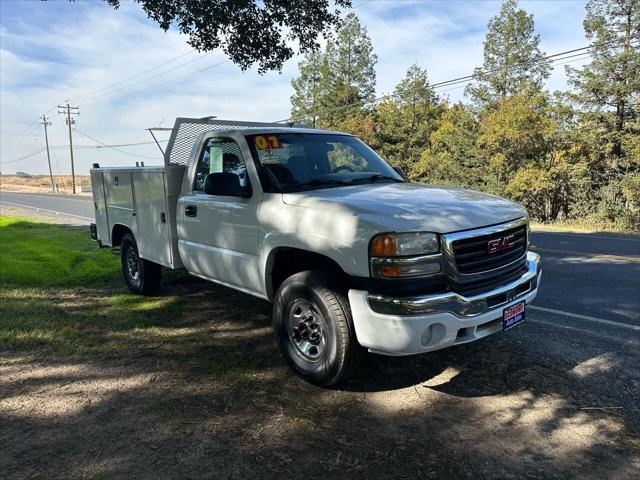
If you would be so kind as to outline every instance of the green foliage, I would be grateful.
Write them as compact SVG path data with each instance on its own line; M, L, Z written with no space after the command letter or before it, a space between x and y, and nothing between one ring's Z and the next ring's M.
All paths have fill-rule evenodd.
M106 250L97 248L96 244L89 237L88 229L82 228L41 224L0 216L0 285L16 287L36 287L45 285L56 286L101 285L113 282L117 277L119 269L119 259Z
M356 14L352 12L347 15L337 32L335 39L330 39L327 45L325 54L327 59L329 76L332 92L338 94L332 96L335 100L335 106L344 105L343 101L358 102L369 102L374 98L376 77L375 68L377 57L373 52L373 46L365 28L360 23Z
M571 178L569 166L563 163L544 168L531 164L519 169L507 183L504 190L505 195L520 203L526 205L532 217L544 221L556 220L560 218L566 218L571 186Z
M429 83L427 71L414 63L408 69L405 77L396 87L394 91L394 98L398 100L401 104L408 105L414 109L421 105L427 105L436 103L437 99L435 92Z
M329 41L324 52L309 52L299 65L300 75L291 82L294 92L291 98L293 119L316 125L327 127L334 127L351 115L355 114L374 98L375 90L375 66L377 59L366 30L360 23L356 15L352 12L347 15L333 39Z
M488 112L482 118L482 125L478 141L479 145L489 154L489 171L498 178L499 182L503 184L520 169L530 164L544 165L552 145L552 140L557 128L556 124L551 117L548 110L549 102L547 96L533 87L528 88L523 84L520 92L504 98L498 102L496 109Z
M420 159L423 151L428 148L430 135L436 129L445 106L436 102L437 98L433 90L429 85L427 71L414 64L408 68L405 78L395 87L393 99L382 102L375 109L376 127L376 143L378 150L390 163L400 165L406 172Z
M607 152L610 157L612 168L617 169L622 158L629 153L624 148L628 142L627 137L640 135L640 129L632 126L640 107L640 49L638 45L640 38L640 0L591 0L587 3L584 24L585 34L591 42L592 62L580 69L566 68L570 81L575 90L571 98L584 108L584 122L590 123L602 132L602 138L607 144Z
M304 53L318 49L318 35L329 35L332 27L339 24L340 12L331 10L326 0L285 1L261 1L253 0L239 1L217 0L135 0L142 8L149 18L156 22L165 31L174 26L189 37L189 44L199 51L210 51L220 48L236 64L244 70L257 63L260 74L270 70L280 70L285 61L291 58L295 52L291 45L295 42L300 52ZM352 0L334 0L334 4L339 7L349 8ZM121 0L104 0L117 10Z
M637 113L640 103L640 49L636 46L640 35L639 0L612 0L590 1L587 5L586 34L593 42L594 61L581 69L569 71L575 91L550 93L541 87L551 68L539 48L533 17L518 7L515 0L506 0L498 14L490 21L485 46L483 66L475 71L476 83L466 91L475 101L472 107L460 103L452 105L438 98L429 83L427 71L416 65L411 65L388 99L371 108L363 108L373 95L375 83L375 58L366 34L353 15L326 54L309 54L300 65L300 76L293 81L292 113L295 118L357 135L379 152L391 164L399 164L415 181L455 185L505 196L525 205L533 218L546 222L586 219L593 224L640 230L640 120ZM344 62L355 51L362 53L354 63Z
M301 122L316 125L325 93L330 89L327 84L328 76L328 65L326 59L322 53L318 51L314 51L309 53L298 65L299 69L299 76L291 81L294 89L294 93L291 98L292 109L291 114L294 119Z
M486 174L488 161L485 152L476 144L481 125L469 109L459 102L450 108L445 106L438 128L430 135L430 146L423 153L419 161L412 165L410 172L411 178L429 183L450 184L488 191L492 190L490 180Z
M550 65L539 48L540 39L538 35L534 35L535 26L532 14L528 14L522 9L518 9L517 0L506 0L503 4L499 13L491 19L488 25L488 31L484 45L484 59L482 67L476 68L474 72L475 83L467 87L466 93L480 106L484 108L490 108L506 96L519 92L520 86L523 82L532 83L536 88L540 89L550 73Z
M621 175L611 181L601 189L600 195L601 199L597 206L597 216L602 219L611 222L615 222L625 228L638 231L640 228L640 173L636 172L630 172Z

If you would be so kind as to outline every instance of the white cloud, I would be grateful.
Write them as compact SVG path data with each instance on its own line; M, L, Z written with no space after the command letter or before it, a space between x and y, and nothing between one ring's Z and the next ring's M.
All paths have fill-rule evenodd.
M287 62L282 72L260 76L253 70L244 72L229 62L172 84L157 88L152 87L226 59L220 52L215 52L179 69L130 88L125 87L145 78L141 76L108 90L90 93L154 67L189 51L185 37L173 30L165 32L139 12L139 6L123 4L117 12L102 4L89 3L65 8L75 16L67 21L44 22L29 14L20 16L19 21L3 23L0 27L1 54L0 59L0 156L5 162L32 153L43 146L41 129L37 124L19 139L15 137L38 115L68 98L81 106L76 128L105 142L124 143L150 140L145 128L159 125L170 126L176 116L196 116L215 115L224 118L272 121L286 118L289 113L290 81L296 75L298 58ZM390 93L413 61L426 66L433 82L469 74L481 62L483 41L488 20L499 8L500 2L407 2L373 1L356 4L356 11L369 32L379 59L377 71L379 93ZM542 47L548 53L586 45L581 27L583 5L575 2L525 2L521 5L535 14L538 29L542 35ZM93 162L111 165L127 165L139 159L108 149L77 149L78 172L85 173ZM3 166L4 173L19 170L46 173L46 156L42 153L22 162ZM52 145L67 145L66 125L54 108L49 114L54 124L50 130ZM57 173L68 173L68 150L55 150ZM126 151L157 157L157 146L127 147ZM550 78L550 88L561 88L565 85L562 67ZM167 69L196 58L194 53L166 65ZM75 133L74 144L91 145L91 140ZM455 100L461 99L463 88L445 92ZM41 13L48 5L37 3ZM147 75L159 73L163 69L157 69ZM33 3L25 8L34 9Z

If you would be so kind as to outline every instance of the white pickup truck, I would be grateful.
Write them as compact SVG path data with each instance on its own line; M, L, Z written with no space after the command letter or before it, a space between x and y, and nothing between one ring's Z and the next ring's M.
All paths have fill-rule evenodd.
M184 268L191 274L272 302L276 342L281 353L295 371L314 384L329 386L339 383L354 372L365 350L385 355L412 355L473 341L523 322L526 305L536 297L541 275L539 255L529 252L529 230L527 210L509 201L474 191L409 182L359 139L349 134L263 123L177 118L164 155L164 167L92 168L91 173L96 222L91 233L101 246L119 247L126 286L136 293L153 294L160 283L161 267Z

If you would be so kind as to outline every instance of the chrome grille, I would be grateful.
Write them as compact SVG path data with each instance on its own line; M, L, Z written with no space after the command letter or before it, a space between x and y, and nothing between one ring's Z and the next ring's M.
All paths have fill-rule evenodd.
M521 225L514 228L490 233L490 234L456 240L452 242L452 249L457 271L462 274L472 274L484 272L507 266L525 255L527 247L527 232L526 225ZM498 240L509 236L514 235L513 242L507 247L502 250L495 253L489 253L488 247L488 243L493 240Z

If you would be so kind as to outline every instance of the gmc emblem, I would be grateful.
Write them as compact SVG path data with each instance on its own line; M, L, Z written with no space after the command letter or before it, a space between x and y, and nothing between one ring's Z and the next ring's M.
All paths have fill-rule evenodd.
M487 243L487 252L490 254L494 254L504 250L508 248L513 245L515 236L513 234L502 238L491 240Z

